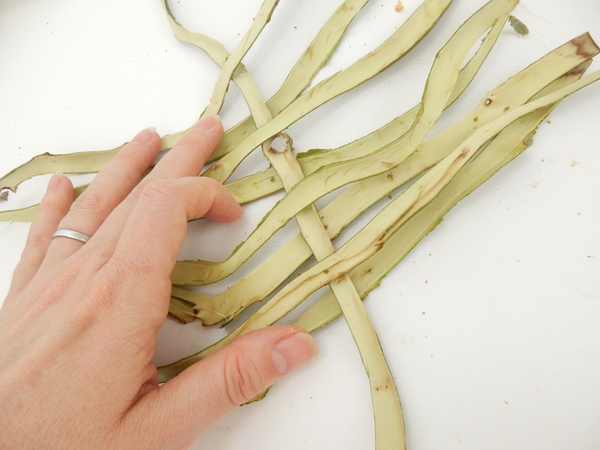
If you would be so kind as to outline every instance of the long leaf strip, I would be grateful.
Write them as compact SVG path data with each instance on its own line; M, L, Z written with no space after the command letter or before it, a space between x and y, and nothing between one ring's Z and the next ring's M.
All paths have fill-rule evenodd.
M466 167L462 168L456 176L438 196L408 221L382 246L381 250L353 269L349 274L363 298L373 289L378 286L383 277L397 265L423 237L433 230L451 208L490 177L498 170L527 148L528 144L525 138L532 135L537 127L558 104L554 104L526 115L514 122L497 135L479 156ZM304 313L294 323L312 332L340 316L341 311L334 297L328 292ZM592 62L588 61L578 68L556 81L541 93L549 93L562 86L567 85L574 79L578 79Z
M176 38L200 47L222 68L209 105L202 115L217 113L222 107L230 82L238 83L252 114L229 131L213 158L222 158L203 174L224 182L257 145L273 167L227 186L239 200L250 201L285 187L287 194L225 262L214 263L203 261L178 261L172 281L187 284L209 284L234 272L279 229L295 216L301 232L282 247L294 255L283 262L280 250L249 275L218 296L208 296L173 286L170 313L186 322L198 317L206 324L230 321L251 303L272 294L301 263L314 254L317 263L289 283L225 338L196 354L158 370L161 383L242 334L277 322L318 288L328 285L332 289L294 323L312 331L344 313L370 379L374 408L377 450L405 448L403 417L395 385L376 334L361 301L440 220L459 201L526 148L539 124L565 96L600 79L600 72L580 79L600 50L587 34L576 38L490 92L471 114L431 140L423 141L444 109L462 93L487 55L516 0L492 0L462 25L438 54L428 77L421 104L370 135L333 151L312 151L295 159L289 146L281 153L271 149L271 141L287 127L327 101L366 81L403 56L433 27L452 0L425 0L415 14L378 49L300 95L333 51L351 21L368 0L346 0L324 26L275 96L267 103L241 61L268 22L279 0L265 0L246 35L230 55L220 43L202 34L189 32L174 19L166 0L161 0ZM63 155L42 154L0 178L0 189L15 190L21 181L48 172L94 173L112 159L119 149ZM344 228L377 201L421 173L421 177L374 216L372 220L336 251L331 243ZM477 38L488 28L493 27L475 57L461 70L461 62ZM0 213L0 220L30 220L36 206ZM319 213L314 205L314 201L350 183L354 183ZM186 130L162 138L163 150L168 150ZM270 268L276 273L256 288L254 280ZM244 299L233 298L242 289Z
M335 149L324 149L312 150L296 155L304 174L309 175L325 165L368 155L397 140L407 132L413 124L420 106L418 105L408 111L377 130L359 139ZM239 203L249 202L278 191L284 187L272 167L244 177L225 185ZM496 42L506 21L498 19L474 55L460 72L455 88L446 106L450 106L464 91L474 78Z
M264 3L258 15L261 20L256 21L247 35L245 42L232 58L222 44L207 36L199 33L191 33L179 24L172 15L166 0L161 0L172 29L177 37L200 47L220 66L225 66L225 70L215 89L211 103L211 108L204 112L209 114L218 112L226 91L226 87L235 69L241 73L236 82L246 85L246 89L240 88L247 92L257 90L251 79L242 76L247 72L239 62L253 41L264 26L277 2L272 0ZM60 168L63 173L78 174L97 172L113 159L122 146L106 151L83 152L61 155L53 155L48 153L35 157L27 163L15 169L0 179L0 190L5 189L16 191L17 186L23 181L36 176L54 172ZM37 205L19 210L0 213L0 220L6 221L21 220L31 220L37 211ZM170 149L189 128L174 134L162 137L162 150Z
M195 284L200 280L205 283L215 282L231 274L277 231L302 209L328 193L352 182L382 173L399 164L411 154L425 137L433 124L442 111L452 91L459 72L462 60L475 41L502 15L506 14L514 1L500 0L490 3L482 8L463 24L439 53L433 64L429 81L425 87L424 101L417 120L411 130L399 144L393 145L373 155L326 166L306 178L292 189L270 212L248 238L232 254L226 261L219 263L200 261L178 262L172 275L175 284ZM433 84L432 80L436 80L435 97L428 92Z
M330 214L331 221L327 221L328 229L341 231L352 219L345 216L351 211L357 211L352 218L357 216L368 207L391 191L437 162L449 152L448 142L456 142L456 145L468 135L469 130L479 127L494 117L505 113L506 108L513 109L527 100L546 84L581 62L598 53L598 48L587 33L559 47L484 97L477 108L462 122L463 131L453 137L458 131L454 128L425 143L407 160L405 165L398 167L379 176L364 180L346 191L332 202L331 207L337 209L336 213ZM194 284L192 277L195 262L180 262L177 266L182 266L185 271L173 273L178 284ZM494 103L486 104L488 98L494 98ZM188 273L188 264L190 278L178 277ZM335 225L339 222L345 225ZM407 171L407 167L412 169Z
M385 363L377 338L367 318L367 326L360 326L357 332L357 325L353 326L355 336L360 348L365 348L364 343L373 343L373 337L377 348L372 348L368 351L364 350L361 353L369 374L372 381L376 427L376 438L378 448L399 448L405 446L402 414L399 405L391 374ZM290 165L294 164L300 179L302 174L296 161L288 150L283 156L283 165L278 165L281 169L286 170L286 160ZM334 251L315 210L305 209L319 224L331 251ZM351 287L352 295L358 307L362 309L362 303L355 289ZM279 158L270 152L265 151L265 155L277 167ZM367 317L364 311L362 315L351 314L349 324L356 320L355 316L363 319ZM371 338L367 341L359 335L364 334L367 329L366 336ZM302 224L302 218L298 217L300 223ZM281 176L284 180L289 178ZM380 356L374 358L375 354ZM348 278L348 283L352 286Z
M459 147L381 211L373 220L330 256L317 263L288 284L276 295L231 333L221 340L203 351L160 369L159 378L165 381L240 335L250 331L270 325L280 319L310 294L348 271L353 267L366 260L382 247L386 240L390 237L414 214L431 201L480 147L512 122L527 114L546 107L600 79L600 71L531 102L510 112L477 131Z
M298 97L328 60L340 41L351 22L369 0L345 0L327 21L293 67L280 88L267 103L268 108L274 116L278 114L294 100ZM236 147L250 134L257 129L250 116L227 131L218 147L211 156L210 161L216 160L229 152Z
M449 42L439 54L434 63L428 86L431 84L431 80L437 78L433 75L437 70L439 74L447 73L448 69L454 68L457 77L460 69L460 62L451 57L443 58L444 52L456 51L460 55L460 51L464 55L470 48L475 39L493 24L496 19L492 14L500 15L506 14L509 10L493 10L501 3L506 7L506 2L498 2L492 2L473 15L454 35ZM363 242L367 242L371 243L358 252L361 257L372 254L381 243L382 234L386 233L385 226L382 230L375 227L367 227L360 231L361 238L365 237ZM324 269L332 280L344 273L343 267L347 267L348 261L358 256L356 254L352 258L344 256L341 262L336 254L343 254L342 250L347 247L353 242L357 241L357 235L347 243L334 255L328 259L333 260L332 266ZM314 281L325 278L322 273L315 273L311 276L308 274L314 272L315 268L322 263L318 263L296 280L306 277ZM451 90L446 86L447 95L445 99L434 101L424 102L424 105L431 104L441 104L437 109L442 110ZM278 295L281 295L287 289L293 290L293 282L286 286ZM452 86L452 76L440 77ZM384 216L392 210L388 207L381 212L378 216ZM418 194L419 191L415 191L414 187L406 192ZM421 112L420 118L428 118L428 115ZM287 196L288 197L295 191L293 189ZM407 203L414 204L416 200ZM427 99L427 93L423 96ZM442 173L447 172L442 169ZM416 195L417 199L420 197ZM385 217L383 221L385 224Z
M273 114L277 114L294 99L310 82L316 73L325 63L337 45L349 25L368 0L346 0L334 13L306 50L292 70L279 90L267 104ZM46 154L38 156L15 169L0 179L0 190L7 189L15 191L20 183L30 178L58 171L77 174L97 172L113 158L122 145L114 149L98 151L56 155ZM206 35L191 31L179 24L171 12L167 0L161 0L173 33L181 41L197 46L206 52L217 64L222 65L230 55L222 44ZM250 116L239 124L227 131L218 148L210 157L211 162L229 151L231 146L236 146L244 136L257 129ZM0 221L31 221L37 211L36 205L20 210L0 212ZM179 132L163 136L161 150L169 150L189 128ZM237 73L245 70L241 63L233 74L233 82L238 82Z
M207 325L230 320L249 305L264 298L272 292L304 262L312 255L301 235L297 235L282 246L280 250L244 278L219 295L211 296L184 290L177 295L189 305L185 317L190 318L195 314ZM377 201L436 163L460 143L451 135L456 125L431 140L422 144L415 153L399 166L384 174L361 181L351 187L323 208L320 214L331 239L335 238L349 223ZM579 72L579 68L572 69L577 64L587 60L589 65L590 58L600 51L588 35L583 35L554 50L486 95L474 111L465 118L466 122L480 126L505 113L505 109L514 109L528 100L547 83L570 69L566 77ZM464 140L471 132L467 129L456 133ZM485 100L491 97L495 99L491 105L487 105ZM496 112L493 114L482 114L484 109ZM482 120L474 120L481 115Z
M385 358L376 332L370 320L360 297L348 275L344 274L328 285L335 296L357 346L370 383L374 414L376 449L397 449L406 447L403 413L394 380ZM321 261L335 251L328 234L321 221L315 205L311 204L299 212L296 217L301 234L317 260ZM263 152L283 182L287 192L305 177L291 150L291 140L287 138L287 144L282 152L270 150Z
M387 195L395 189L438 162L470 135L475 130L494 119L523 104L544 87L582 62L596 55L600 51L587 33L557 48L486 95L472 112L450 128L424 143L401 165L385 173L361 181L348 188L336 200L341 211L353 204L353 210L362 212L375 203L375 199ZM337 228L338 217L333 218L330 226Z
M273 115L276 115L293 101L308 85L318 71L326 62L333 51L337 46L347 28L356 15L364 6L368 0L346 0L333 14L297 62L276 94L267 102L267 106ZM180 40L196 46L204 50L220 66L228 56L227 52L221 44L206 35L196 32L192 32L179 24L169 9L167 0L162 0L165 9L175 36ZM249 134L257 129L251 115L237 125L227 130L219 146L208 161L214 161L230 151L235 147ZM232 78L236 81L236 72ZM184 130L176 135L181 136Z
M244 36L237 47L232 53L224 64L217 80L215 88L208 107L205 113L206 115L217 114L220 110L224 101L227 90L234 72L247 52L258 37L261 32L270 19L274 9L280 0L265 0L262 5L249 30Z
M220 42L204 34L190 31L179 23L171 12L167 0L161 0L167 15L168 20L175 37L181 41L195 46L202 50L222 69L212 94L209 106L202 112L201 117L212 114L217 114L220 110L224 101L230 81L234 81L242 91L248 95L259 91L241 61L268 21L278 1L270 0L264 2L250 28L234 52L230 54ZM169 136L173 146L179 138L189 130L189 128ZM262 98L257 102L264 105Z
M260 128L253 133L231 152L224 156L203 174L224 183L247 155L264 141L279 133L307 114L328 101L353 88L376 75L403 56L419 42L432 28L449 5L452 0L426 0L417 10L395 33L379 47L347 68L325 80L305 93L283 110L267 126Z

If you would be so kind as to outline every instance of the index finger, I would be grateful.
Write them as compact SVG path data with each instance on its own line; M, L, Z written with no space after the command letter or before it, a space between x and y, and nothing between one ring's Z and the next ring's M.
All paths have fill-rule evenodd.
M206 160L218 145L223 133L223 127L218 116L208 116L200 120L183 135L177 143L156 165L153 169L129 194L114 210L107 218L92 238L82 250L96 255L101 254L110 256L120 238L122 232L143 190L150 184L157 180L170 179L199 175ZM100 267L107 261L95 258L96 267Z

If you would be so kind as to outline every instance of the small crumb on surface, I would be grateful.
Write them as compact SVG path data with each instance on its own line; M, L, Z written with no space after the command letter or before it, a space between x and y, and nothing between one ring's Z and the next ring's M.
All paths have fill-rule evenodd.
M401 1L398 1L398 2L395 7L395 11L398 12L402 12L404 9L404 7Z
M527 26L521 21L513 15L509 15L509 23L512 28L521 36L525 36L529 34L529 30Z

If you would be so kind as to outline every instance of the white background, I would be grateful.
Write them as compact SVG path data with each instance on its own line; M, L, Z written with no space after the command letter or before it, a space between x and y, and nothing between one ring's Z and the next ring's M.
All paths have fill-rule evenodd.
M366 302L398 385L405 413L409 449L600 449L600 166L599 129L600 85L593 85L565 100L540 129L532 147L455 208L437 228L371 294ZM208 101L218 70L199 50L175 41L158 0L1 0L0 5L0 171L1 175L42 152L62 153L112 148L130 139L138 130L153 124L161 134L179 131L193 123ZM373 430L368 383L345 323L339 320L314 334L322 349L317 359L278 383L263 402L241 408L212 427L193 448L226 449L373 449ZM478 0L456 0L432 34L409 56L382 75L325 106L289 128L298 150L334 147L366 134L417 104L433 56L461 22L485 2ZM507 27L490 58L463 99L447 111L441 123L444 127L464 116L486 92L555 47L587 30L600 42L600 3L595 0L523 0L514 12L532 31L523 39ZM338 4L339 0L282 0L267 29L244 61L266 98L274 93L295 60ZM188 28L210 34L232 51L260 5L260 0L182 1L172 1L173 12ZM376 46L421 3L415 0L404 0L405 12L394 12L395 0L373 0L363 9L319 79L333 73ZM207 223L195 228L181 254L187 257L221 260L250 232L263 211L273 203L273 198L247 208L244 219L235 224L216 227ZM222 331L205 332L197 323L183 327L170 320L161 331L157 362L162 364L198 350ZM0 224L0 298L4 298L27 233L28 224ZM38 201L48 176L26 183L0 208L19 207ZM222 114L226 128L247 113L234 86Z

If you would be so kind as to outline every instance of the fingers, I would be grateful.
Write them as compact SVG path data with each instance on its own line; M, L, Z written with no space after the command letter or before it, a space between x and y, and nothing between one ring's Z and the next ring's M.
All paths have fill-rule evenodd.
M128 220L131 213L135 207L141 194L149 184L159 180L196 176L200 174L206 160L218 145L223 133L223 128L218 116L208 116L197 122L159 162L154 168L116 209L106 221L96 234L97 242L101 242L106 254L110 254L115 247ZM167 216L163 216L160 221L164 221Z
M317 345L313 338L302 329L291 326L273 326L246 334L220 350L186 370L177 377L142 398L126 419L130 428L140 427L138 421L144 420L157 435L152 436L153 442L165 444L170 441L172 446L188 447L211 425L238 406L251 400L284 375L313 358L317 353Z
M218 117L214 116L200 120L156 166L152 172L140 182L142 174L155 158L160 149L160 139L153 129L144 130L119 152L113 161L102 170L83 195L72 204L72 186L69 195L71 199L66 206L51 213L57 216L55 220L40 219L39 223L46 223L44 245L36 254L38 259L29 275L18 276L16 286L21 290L40 265L40 258L44 258L42 265L51 269L43 273L51 280L58 265L75 252L81 258L74 262L83 276L92 276L111 258L131 213L135 208L142 193L152 183L180 177L192 176L197 179L205 161L221 139L223 128ZM212 180L175 182L173 187L151 186L144 195L143 209L147 210L153 223L142 223L145 228L139 236L135 225L126 239L130 241L132 247L141 247L155 241L157 230L161 227L172 231L164 235L171 241L159 241L161 250L166 245L169 249L166 260L174 264L173 256L179 251L185 231L185 220L187 216L194 218L204 215L218 221L235 220L241 213L241 207L231 199L222 186ZM50 238L57 228L65 228L93 236L87 244L64 238ZM197 194L190 204L181 193L188 182L196 186L189 191ZM123 258L129 264L139 264L132 270L140 272L140 265L145 267L146 261L133 258ZM175 197L174 208L163 206L170 201L163 195L171 190ZM157 196L156 206L167 215L157 216L157 210L151 204ZM144 274L143 280L154 278L152 269ZM158 273L162 278L167 272L164 264ZM172 229L170 225L171 213L177 218ZM146 220L146 214L138 214L140 222ZM161 299L159 312L165 307ZM30 267L30 263L24 262L21 266ZM173 241L173 230L178 237ZM141 298L134 291L134 298ZM153 291L152 298L157 297Z
M150 312L154 320L147 322L157 328L161 325L166 315L171 284L170 276L184 240L188 221L196 218L205 217L222 222L237 220L242 214L242 209L223 185L212 179L201 177L188 177L171 180L159 180L147 185L141 194L122 232L112 258L106 265L106 270L122 274L125 270L131 282L123 287L124 299L144 299L137 302L128 301L126 307L135 309L134 315L144 314L146 318ZM159 294L164 290L164 295Z
M73 201L73 187L69 179L63 175L57 173L51 179L48 185L46 193L41 202L38 212L31 225L21 259L15 270L10 290L7 298L7 302L23 290L29 283L38 270L45 256L51 241L53 234L56 230L59 223L67 213Z
M135 186L139 183L143 173L155 159L160 149L160 139L155 130L150 128L144 130L139 133L117 153L116 157L100 171L94 180L84 192L73 204L69 212L59 224L57 228L73 230L92 237L111 212L123 201ZM50 247L49 259L53 261L62 260L81 248L83 244L72 239L56 238Z
M150 182L157 179L182 177L189 176L196 176L200 174L206 160L218 145L221 139L223 132L223 126L218 116L207 116L200 120L187 132L182 136L172 150L165 155L153 170L147 182ZM143 182L141 187L143 190Z

